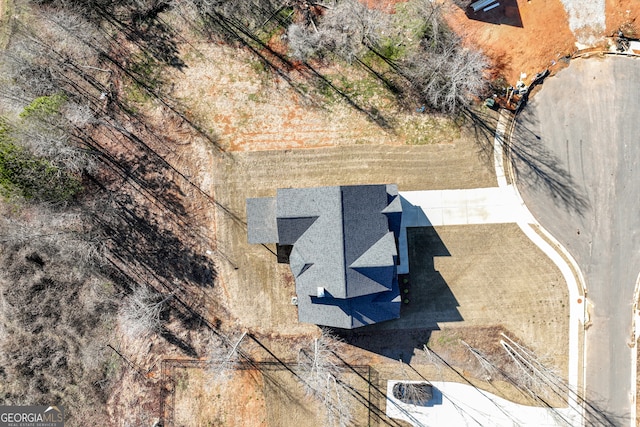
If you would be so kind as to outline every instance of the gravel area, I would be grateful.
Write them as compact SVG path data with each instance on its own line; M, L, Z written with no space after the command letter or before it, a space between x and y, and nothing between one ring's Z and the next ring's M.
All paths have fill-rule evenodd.
M561 0L568 15L570 29L576 37L579 47L583 47L595 45L602 40L605 29L605 0Z

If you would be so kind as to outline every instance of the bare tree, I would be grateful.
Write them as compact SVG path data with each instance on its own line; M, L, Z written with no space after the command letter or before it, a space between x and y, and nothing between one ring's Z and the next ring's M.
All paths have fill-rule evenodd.
M515 379L523 388L536 397L539 396L549 397L555 394L562 398L568 398L567 393L569 389L556 370L550 363L541 361L539 357L531 350L521 345L504 334L501 335L506 339L500 341L500 343L507 354L512 361L513 365L516 369L513 369Z
M304 60L316 56L323 56L330 53L349 62L353 61L370 47L377 45L384 31L390 22L387 16L376 10L369 9L357 0L344 0L339 2L334 6L327 9L323 15L306 20L307 26L301 23L293 24L288 28L287 36L290 48L294 57Z
M166 301L172 297L172 295L163 298L159 293L147 286L138 285L131 294L127 297L127 301L122 305L119 315L121 326L124 333L129 337L133 339L145 338L152 334L160 332L162 327L161 314L165 306Z
M403 64L402 71L416 89L425 102L432 108L448 113L455 113L462 107L468 106L475 99L481 95L487 86L484 75L489 63L482 53L460 46L456 36L452 36L451 42L440 52L418 52Z
M209 370L212 374L211 381L217 383L228 380L231 378L233 372L241 362L243 358L240 347L246 335L246 331L238 336L228 337L212 331L209 346L208 364Z
M417 0L412 3L414 12L424 20L424 32L418 44L399 65L399 72L406 77L412 87L428 106L436 110L448 113L455 113L461 108L468 106L471 102L483 93L487 86L486 71L489 65L488 59L478 50L464 46L461 38L448 28L442 16L443 6L429 0Z
M484 372L486 381L491 381L497 371L494 365L483 352L473 347L461 339L460 341L474 357L478 362Z
M328 425L341 427L350 425L353 421L354 405L347 387L341 380L343 370L342 363L336 356L341 346L341 342L326 329L322 328L320 337L313 339L309 347L300 349L298 356L298 366L307 394L315 397L325 408Z
M326 48L327 41L325 39L325 32L314 31L298 24L291 24L287 30L287 37L289 48L293 57L300 60L304 60L321 55Z

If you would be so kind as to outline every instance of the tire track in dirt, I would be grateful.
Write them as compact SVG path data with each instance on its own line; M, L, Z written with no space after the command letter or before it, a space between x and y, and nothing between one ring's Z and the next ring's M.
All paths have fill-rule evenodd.
M476 148L470 144L443 144L428 146L351 146L310 149L235 153L244 170L242 184L250 187L254 185L266 188L278 188L288 181L300 187L308 182L317 185L342 185L383 182L395 182L404 190L491 187L496 185L496 180L491 168L478 153ZM406 174L407 170L424 172L419 174Z

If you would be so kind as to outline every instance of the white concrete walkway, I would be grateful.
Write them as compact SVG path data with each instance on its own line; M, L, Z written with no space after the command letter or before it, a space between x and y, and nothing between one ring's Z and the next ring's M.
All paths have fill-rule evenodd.
M403 209L402 223L399 239L400 258L399 273L409 273L406 227L499 223L517 223L523 232L556 264L568 286L570 314L568 378L568 385L573 392L569 399L569 407L550 409L517 405L486 392L458 383L433 383L441 392L442 402L426 407L404 404L395 400L391 392L393 381L388 381L387 400L387 416L403 419L417 426L456 426L460 425L501 426L560 426L564 425L579 426L584 425L583 412L576 395L579 381L579 329L586 320L586 314L583 287L584 281L580 275L579 282L572 271L580 272L579 267L565 248L538 224L525 205L516 187L507 183L503 158L504 143L510 118L502 113L497 126L494 142L494 160L498 187L462 190L439 190L400 192ZM568 265L565 259L572 263L573 269Z
M549 408L520 405L501 398L493 394L465 384L450 382L432 382L433 387L433 399L425 406L412 405L401 402L393 397L392 388L397 381L388 381L387 388L386 415L392 418L404 420L415 426L453 426L531 427L573 426L570 408Z
M408 255L406 227L482 224L529 222L533 219L512 186L456 190L437 190L400 192L403 210L401 230L399 237L400 259L399 274L408 274Z

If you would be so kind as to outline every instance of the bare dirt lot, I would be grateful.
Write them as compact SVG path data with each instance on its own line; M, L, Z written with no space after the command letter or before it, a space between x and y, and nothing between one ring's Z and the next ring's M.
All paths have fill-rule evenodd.
M172 373L176 386L175 392L173 425L186 427L211 426L248 427L265 427L269 426L290 427L327 425L327 413L319 401L305 393L304 387L294 374L282 366L263 364L256 368L235 370L228 378L220 379L210 370L195 368L174 368ZM372 417L369 406L358 400L359 396L369 396L368 368L356 368L361 374L351 372L340 377L352 390L354 394L344 393L345 404L353 405L354 426L368 426Z
M493 62L496 74L502 74L511 85L515 85L521 73L531 76L558 63L559 59L575 51L575 38L569 28L567 15L560 0L510 0L500 2L501 6L489 12L474 14L469 18L461 7L450 4L451 13L446 15L448 24L471 45L481 48Z
M606 35L611 35L617 30L622 29L628 37L636 38L640 37L640 2L632 0L606 0L605 4L606 10Z
M355 67L345 71L339 65L321 69L326 78L343 85L352 102L369 111L380 111L387 126L382 127L364 112L358 111L330 90L319 90L303 79L291 84L264 68L263 64L243 50L218 45L198 44L185 55L189 66L176 76L175 93L189 105L189 113L210 126L210 131L219 136L221 146L228 151L248 151L296 148L312 148L348 145L403 145L450 144L461 136L460 124L443 116L406 113L406 106L400 106L374 77Z

